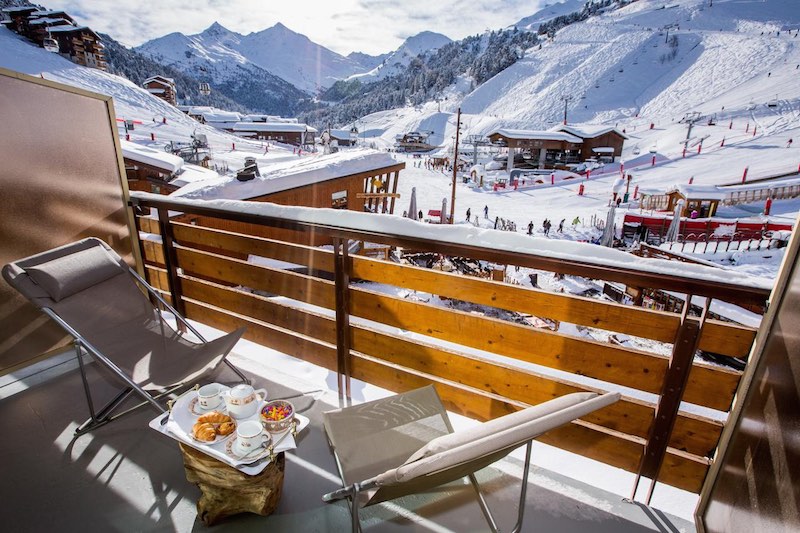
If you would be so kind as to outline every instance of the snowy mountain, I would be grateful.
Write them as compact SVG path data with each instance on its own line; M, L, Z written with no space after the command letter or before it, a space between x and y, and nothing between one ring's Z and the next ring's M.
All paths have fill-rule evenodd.
M542 23L549 21L559 16L563 16L575 12L580 11L586 3L586 0L560 0L560 1L547 4L537 12L518 21L514 26L520 29L531 31L537 31Z
M395 51L391 53L377 66L367 72L353 75L350 79L358 79L362 82L369 82L382 79L402 73L414 58L422 54L432 52L453 41L442 34L429 31L425 31L406 39L402 45Z
M245 36L229 30L218 23L214 24L199 34L187 36L180 33L174 33L146 42L135 49L164 64L172 66L200 77L199 72L205 72L211 84L226 83L245 72L256 73L263 71L279 78L307 93L314 94L321 88L330 86L338 79L346 77L363 69L358 63L313 42L305 36L292 31L280 23L268 29Z
M361 52L352 52L346 56L346 57L360 66L364 72L369 71L380 65L387 58L391 55L391 53L387 53L374 56Z
M287 81L249 60L237 50L243 37L215 23L198 35L188 36L175 32L133 49L161 64L174 68L211 85L212 90L219 91L248 108L266 113L292 115L298 103L309 96Z

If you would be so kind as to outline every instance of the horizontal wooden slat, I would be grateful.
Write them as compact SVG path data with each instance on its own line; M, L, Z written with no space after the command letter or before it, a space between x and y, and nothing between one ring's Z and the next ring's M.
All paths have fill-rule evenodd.
M173 223L175 239L182 244L198 244L204 246L228 250L242 254L250 254L275 259L308 267L309 269L333 272L333 253L327 250L258 237L245 235L220 229L206 228L183 223Z
M267 298L254 294L242 292L237 290L190 277L181 277L184 297L212 304L216 307L266 323L332 344L336 343L335 321L331 318L324 317L306 310L301 310L274 302Z
M749 354L754 341L757 329L713 320L707 320L700 335L699 349L715 353L742 358L746 358Z
M254 289L258 289L330 309L335 306L335 299L333 283L305 275L263 267L239 260L201 251L179 248L177 252L179 265L188 274L193 274L199 277L217 280L235 285L241 285Z
M702 364L694 363L690 372L687 385L684 394L683 400L687 402L705 406L727 412L730 408L735 393L742 374L741 372L734 370Z
M232 331L243 326L247 328L243 337L261 345L306 361L312 364L334 371L336 370L336 347L328 344L322 343L313 339L297 335L291 332L254 320L232 314L200 303L186 300L186 311L187 317L224 331Z
M472 356L469 357L444 350L435 346L405 339L363 328L352 328L352 348L376 359L384 360L392 364L455 382L530 405L541 403L566 394L594 389L544 376L509 365ZM628 399L623 400L592 414L585 420L610 429L642 438L647 438L654 413L654 406ZM669 446L699 455L706 455L717 446L722 424L684 413L679 416Z
M352 277L401 287L503 309L641 337L668 343L674 342L680 319L677 314L641 308L572 295L553 293L546 291L408 265L400 265L366 258L352 257ZM747 355L754 339L755 330L714 321L708 321L700 345L701 349L730 356L741 357Z
M608 344L545 331L453 310L401 299L361 289L353 289L350 294L351 312L367 319L448 341L509 357L658 394L667 364L667 358Z

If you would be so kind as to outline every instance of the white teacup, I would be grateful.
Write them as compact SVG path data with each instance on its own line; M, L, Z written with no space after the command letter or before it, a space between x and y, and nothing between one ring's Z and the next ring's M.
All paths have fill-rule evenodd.
M259 448L267 446L271 438L269 434L264 429L260 421L255 420L239 422L236 429L237 439L236 446L238 452L242 455L248 454Z
M222 398L221 394L222 390L222 386L217 383L210 383L199 388L197 393L198 395L198 403L201 409L206 410L214 409L222 403Z

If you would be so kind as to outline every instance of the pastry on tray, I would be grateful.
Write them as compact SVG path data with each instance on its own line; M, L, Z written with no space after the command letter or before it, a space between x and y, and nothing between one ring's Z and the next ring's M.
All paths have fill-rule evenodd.
M199 422L193 425L192 432L194 437L198 440L207 442L211 442L215 440L217 433L214 425L208 422Z
M209 423L216 424L229 423L232 421L231 417L222 413L218 411L213 411L206 414L200 416L197 420L198 423Z

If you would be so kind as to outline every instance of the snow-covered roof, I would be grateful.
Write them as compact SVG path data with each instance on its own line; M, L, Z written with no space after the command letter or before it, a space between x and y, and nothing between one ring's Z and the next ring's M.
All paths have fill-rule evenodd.
M569 133L583 139L597 137L607 133L614 132L624 139L628 139L629 137L613 126L597 125L583 125L579 127L567 125L561 125L554 128L554 131L560 131Z
M720 187L720 191L727 193L740 192L753 190L770 189L776 189L787 186L792 186L800 184L800 175L788 178L771 180L767 181L756 181L743 184Z
M170 184L178 187L182 187L191 183L195 183L213 179L219 179L220 175L216 171L192 164L185 163L182 169L174 179L170 181Z
M162 169L171 174L178 172L184 165L184 161L179 157L168 153L162 150L158 150L132 142L124 140L120 140L124 158L130 160Z
M351 140L351 134L350 130L340 129L331 129L330 132L331 137L338 140Z
M247 114L242 117L242 121L249 122L259 122L282 123L298 123L298 120L295 118L286 118L278 116L262 114Z
M229 122L238 123L241 119L241 115L237 112L226 111L217 109L210 109L201 113L204 119L208 122Z
M272 132L296 132L317 131L313 128L309 128L306 124L296 123L272 122L239 122L233 126L234 131L249 131Z
M388 153L367 149L356 149L318 156L311 156L269 166L260 166L260 175L247 182L238 181L234 176L227 176L216 179L189 184L174 192L171 196L193 199L221 199L244 200L342 177L389 167L398 164Z
M161 94L165 93L166 90L162 88L146 88L147 91L152 94Z
M96 36L95 32L90 29L89 27L85 26L60 25L50 27L49 30L52 33L68 33L80 31L85 31L92 34Z
M717 186L695 185L681 184L671 190L676 190L688 200L702 199L711 200L723 200L727 194L723 191L720 191Z
M497 134L510 139L531 140L542 140L563 141L578 144L583 143L582 139L568 133L563 132L539 130L526 130L502 128L493 131L486 136L489 136Z
M63 18L56 18L45 17L32 20L27 23L30 26L46 24L51 24L60 23L71 24L71 21L67 20Z
M714 282L766 289L771 289L773 281L745 272L661 259L639 257L620 250L574 241L533 237L517 232L500 231L475 227L468 224L445 225L422 224L412 220L392 215L365 213L355 211L280 205L263 202L242 202L217 198L203 203L207 207L228 209L241 213L254 214L357 230L366 230L389 235L428 239L436 242L455 243L554 259L572 260L590 265L632 269L653 274L662 274L700 281ZM179 198L173 193L171 200L179 205L185 202L187 206L196 205L192 200L213 198L200 196ZM163 196L135 191L130 194L137 197L159 199ZM365 156L369 153L383 155L392 161L388 155L365 150L343 152L347 154L359 153ZM257 177L252 181L236 183L244 188L249 184L259 181Z
M188 109L188 113L192 115L202 115L206 112L211 112L215 110L215 108L208 106L190 106Z
M144 84L154 81L165 83L172 85L176 85L174 79L159 75L155 75L147 78L143 83Z
M615 148L611 147L596 147L592 149L592 152L597 153L613 153Z

